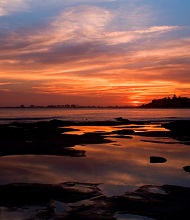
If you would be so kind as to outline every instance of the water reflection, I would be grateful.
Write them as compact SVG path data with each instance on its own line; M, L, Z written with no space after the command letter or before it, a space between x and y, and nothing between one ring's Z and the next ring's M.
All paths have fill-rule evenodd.
M166 131L166 129L162 127L160 123L148 123L143 125L131 124L127 125L113 126L70 126L69 128L73 129L73 131L66 132L64 133L70 134L74 134L81 135L88 132L111 132L119 130L127 129L129 130L133 129L136 132L153 131Z
M74 131L64 132L67 134L74 134L81 135L88 132L110 132L115 131L122 128L122 126L120 127L121 126L116 127L112 126L72 126L68 127L75 130Z
M132 139L119 138L108 137L115 142L107 144L95 144L83 146L75 146L76 149L86 151L86 157L78 158L58 156L35 156L31 155L25 156L17 156L1 157L0 160L1 174L0 183L3 184L17 182L55 183L58 183L70 181L92 183L101 183L100 187L106 195L121 195L128 190L132 190L137 187L146 184L171 184L185 186L189 186L190 180L190 175L182 169L183 167L189 165L190 157L190 148L187 146L179 143L171 144L156 143L148 142L157 140L162 141L163 138L143 137L147 142L141 141L142 137L134 135ZM149 158L151 155L165 157L168 161L163 164L149 164Z
M118 214L114 216L118 219L116 220L152 220L154 219L143 216L136 215L124 214Z

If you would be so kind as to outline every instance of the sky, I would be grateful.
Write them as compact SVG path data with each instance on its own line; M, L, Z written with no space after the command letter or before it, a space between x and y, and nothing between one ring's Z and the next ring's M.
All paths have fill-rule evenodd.
M75 104L79 105L114 106L139 105L149 102L153 99L176 95L190 98L190 0L72 0L45 0L0 0L0 106L37 105L47 105L52 104L56 105Z

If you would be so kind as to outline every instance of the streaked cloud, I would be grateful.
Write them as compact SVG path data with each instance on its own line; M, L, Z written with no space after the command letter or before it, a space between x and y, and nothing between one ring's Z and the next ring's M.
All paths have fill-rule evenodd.
M10 84L9 82L0 82L0 86Z

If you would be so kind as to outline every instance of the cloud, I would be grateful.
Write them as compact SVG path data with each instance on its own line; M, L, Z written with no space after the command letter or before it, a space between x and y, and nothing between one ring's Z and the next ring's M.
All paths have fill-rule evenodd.
M70 47L85 44L91 46L90 50L96 47L105 49L106 46L124 44L136 41L136 40L155 36L155 34L161 34L176 30L179 28L176 26L155 26L142 29L127 31L112 31L109 27L116 15L112 12L106 9L98 7L92 6L78 6L76 7L72 7L68 9L56 17L46 26L35 29L25 28L25 30L21 31L8 32L7 35L2 35L0 44L3 51L4 56L9 55L13 57L15 53L16 54L33 54L37 53L42 54L47 53L50 51L53 53L61 49L65 52L66 46Z
M58 16L51 24L56 34L58 33L61 39L61 41L63 40L64 42L63 36L68 36L68 40L75 40L75 42L81 42L94 40L97 41L99 36L103 34L106 25L110 20L112 16L110 12L108 10L97 7L89 6L77 6L79 7L72 8Z
M25 11L28 10L28 5L26 0L1 0L0 3L0 16L5 16L13 12Z
M11 84L8 82L0 82L0 86Z
M98 7L90 6L77 6L79 7L72 8L62 13L58 16L54 18L52 22L48 25L46 27L34 30L26 27L24 31L8 32L8 36L2 36L0 44L4 50L4 54L10 54L14 53L17 48L17 54L21 54L36 52L45 52L49 50L54 46L61 46L64 44L75 44L92 41L98 41L98 36L102 37L103 32L106 24L112 16L109 11Z
M0 91L3 92L10 92L10 90L9 86L13 84L10 82L0 82ZM8 88L7 89L7 87L8 87Z
M128 43L147 37L152 37L156 34L167 33L167 32L177 30L178 26L147 26L147 21L145 26L141 25L141 27L135 25L143 20L151 20L152 13L149 6L145 5L137 6L136 1L127 1L123 8L119 10L107 9L105 7L101 7L90 5L83 5L65 8L64 11L57 16L44 27L34 28L25 28L22 32L21 30L7 33L8 36L4 36L2 41L1 48L6 50L3 52L9 54L14 53L14 48L18 54L36 53L43 53L52 50L56 51L56 47L61 47L64 45L74 45L89 42L96 44L98 47L106 44L109 45L114 45ZM5 7L9 5L9 10L20 10L27 7L25 3L31 4L37 4L37 1L16 0L16 1L8 0L10 1L4 1L0 4ZM125 24L126 28L121 28L120 23L121 18ZM76 3L88 3L84 0L73 1ZM62 1L56 0L54 4L61 4ZM102 1L93 0L93 4L97 3ZM47 1L48 5L51 1ZM136 20L138 17L138 23ZM126 10L124 14L124 10Z
M123 97L129 96L138 100L149 93L154 94L159 94L174 91L176 87L178 91L182 91L182 83L190 80L188 76L190 52L190 39L177 34L184 30L177 26L145 26L122 30L120 25L117 26L118 14L112 10L95 6L83 5L75 7L69 7L56 16L43 26L29 27L12 31L8 31L0 34L0 58L1 66L0 73L1 79L8 80L17 80L23 83L23 91L44 94L49 94L73 96L92 96L101 97L112 96L116 100L121 103ZM12 86L6 85L13 91L19 91L20 85ZM188 83L184 86L188 88Z
M114 21L115 17L114 11L109 11L105 9L99 7L89 6L80 6L71 8L54 19L54 20L50 25L51 30L51 34L46 33L46 36L49 36L49 41L45 42L50 45L67 42L74 44L88 42L95 42L101 44L103 43L112 44L128 43L138 38L141 38L146 35L146 37L149 33L152 37L153 34L159 34L179 29L177 26L157 26L149 27L145 29L141 29L129 31L113 31L109 30L109 26Z
M158 33L162 32L161 33L169 31L175 30L179 28L178 26L155 26L148 28L144 30L137 30L133 32L143 34L150 33Z
M154 26L145 29L141 29L132 31L107 32L102 40L103 41L105 41L105 43L113 45L116 44L122 44L127 43L140 39L147 38L147 37L151 38L155 36L155 34L162 34L171 31L176 30L180 27L174 26Z

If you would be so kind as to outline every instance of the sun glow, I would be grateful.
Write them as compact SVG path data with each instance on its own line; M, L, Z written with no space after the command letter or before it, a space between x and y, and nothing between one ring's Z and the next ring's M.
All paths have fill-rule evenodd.
M137 106L141 105L143 103L140 101L135 101L137 100L133 101L132 100L132 105L136 107Z

